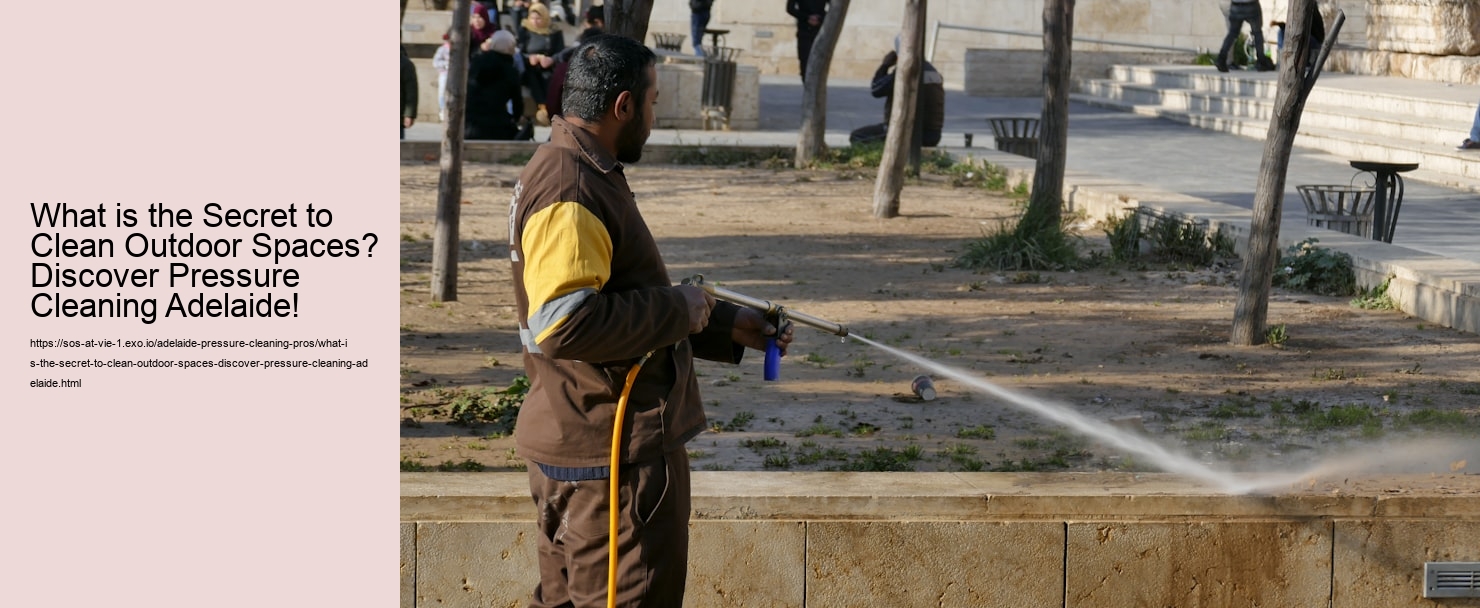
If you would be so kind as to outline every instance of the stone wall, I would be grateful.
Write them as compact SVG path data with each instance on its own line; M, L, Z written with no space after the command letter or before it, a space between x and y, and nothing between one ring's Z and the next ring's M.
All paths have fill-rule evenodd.
M874 473L777 473L699 472L694 474L687 608L730 606L919 606L1022 607L1189 606L1475 607L1480 600L1423 600L1423 567L1425 561L1480 561L1480 478L1463 474L1306 485L1273 495L1228 496L1164 474ZM533 514L523 473L426 473L401 475L401 605L405 608L523 606L537 578Z
M1458 55L1471 56L1480 55L1480 3L1473 0L1367 0L1367 36L1373 48L1387 51L1433 55Z

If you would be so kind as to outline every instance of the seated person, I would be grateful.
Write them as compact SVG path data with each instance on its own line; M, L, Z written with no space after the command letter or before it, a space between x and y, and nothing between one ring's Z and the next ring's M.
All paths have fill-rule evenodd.
M940 142L944 119L944 97L943 78L933 65L922 60L923 66L922 82L917 93L915 116L923 128L922 146L934 147ZM886 139L892 106L897 58L898 39L896 39L896 50L886 54L871 83L871 93L874 98L885 97L883 123L864 126L850 132L850 143L856 145L861 143L882 142Z
M523 113L523 99L520 88L520 78L514 62L515 40L514 35L505 30L498 30L481 45L470 61L468 79L465 124L465 140L514 140L519 131L516 119Z

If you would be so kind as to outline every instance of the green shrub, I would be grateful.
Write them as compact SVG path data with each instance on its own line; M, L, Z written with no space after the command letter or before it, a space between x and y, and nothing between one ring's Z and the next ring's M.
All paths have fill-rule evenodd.
M480 391L467 391L456 393L449 403L449 414L452 424L466 426L478 426L486 423L493 427L490 436L496 436L512 434L523 401L529 389L529 378L520 374L508 387L501 389L487 388Z
M1397 305L1387 293L1391 279L1389 276L1381 285L1366 289L1358 289L1356 296L1350 303L1352 306L1367 310L1397 310Z
M1356 280L1350 255L1316 246L1318 239L1309 238L1288 248L1272 278L1273 286L1323 295L1334 296L1352 296L1357 294Z
M963 254L954 260L955 266L978 271L1039 270L1061 270L1078 266L1078 245L1075 238L1061 228L1025 234L1002 221L995 232L989 232L981 239L967 243Z

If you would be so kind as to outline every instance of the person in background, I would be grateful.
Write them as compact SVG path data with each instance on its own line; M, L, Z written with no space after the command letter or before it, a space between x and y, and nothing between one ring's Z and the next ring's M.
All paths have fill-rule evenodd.
M437 87L438 93L438 110L439 120L447 122L446 109L446 91L447 77L450 66L450 56L451 50L450 29L442 36L443 42L434 54L432 64L438 75Z
M418 86L416 69L403 44L400 53L401 79L400 87L401 103L401 122L400 139L404 140L405 134L405 129L410 127L414 124L418 109Z
M797 48L801 77L805 84L808 60L813 44L825 18L828 0L788 0L787 11L796 21L797 27Z
M504 29L512 29L513 33L517 36L521 35L523 28L523 22L528 16L528 10L531 3L530 0L505 0L503 12L505 16L504 20L506 24Z
M514 63L515 40L512 33L498 29L478 50L470 60L464 138L470 140L517 140L519 130L516 120L523 114L523 101L519 75Z
M1265 54L1263 33L1261 28L1263 23L1261 6L1258 0L1230 0L1227 19L1228 27L1225 38L1215 59L1214 65L1219 72L1229 72L1228 60L1229 54L1244 24L1249 24L1256 54L1256 70L1261 71L1269 71L1274 69L1273 63Z
M549 90L546 97L548 114L552 119L563 114L563 105L562 100L565 80L570 60L578 46L565 49L555 56L556 63L551 76ZM582 44L594 37L603 33L600 28L588 27L577 37L577 45Z
M540 124L548 124L547 94L555 62L554 56L566 48L562 32L551 27L548 8L544 4L536 2L530 5L528 18L523 22L523 28L518 38L518 47L525 63L523 67L523 81L536 105L536 122Z
M469 51L470 55L477 53L482 46L498 29L491 19L488 7L480 2L473 2L472 7L473 12L470 23L470 30Z
M754 309L717 301L696 285L674 285L625 175L624 164L638 162L653 126L658 90L654 53L637 40L600 34L577 49L568 70L563 116L553 119L551 141L540 146L518 177L510 207L510 254L524 365L531 382L516 424L516 449L526 463L538 530L534 535L540 577L529 606L604 606L608 597L608 513L618 513L618 571L612 581L618 606L682 607L688 562L691 483L686 444L707 427L694 364L695 357L738 364L746 348L763 349L769 336L784 353L792 339L789 326L779 331ZM613 481L610 454L618 400L630 393L622 426L619 478ZM623 503L609 505L609 482L617 483Z
M921 123L923 147L932 147L938 145L942 134L944 118L944 98L943 78L933 65L922 60L922 79L917 95L915 119ZM885 55L871 82L871 95L876 98L885 98L883 123L864 126L850 132L850 144L885 142L892 109L898 48L899 40L896 36L895 49Z
M605 30L604 11L604 5L593 5L587 8L584 19L586 29L594 28L601 30Z
M1468 138L1464 140L1456 148L1460 150L1475 150L1480 149L1480 106L1477 106L1476 114Z
M710 21L713 0L689 0L689 7L691 11L691 27L692 47L696 55L701 57L705 56L702 43L704 34Z

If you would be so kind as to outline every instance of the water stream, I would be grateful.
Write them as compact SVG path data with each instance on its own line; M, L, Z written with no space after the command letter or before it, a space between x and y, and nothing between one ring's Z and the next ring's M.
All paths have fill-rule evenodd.
M1148 464L1165 471L1184 475L1204 482L1225 493L1240 494L1289 486L1317 474L1328 474L1344 470L1347 466L1330 463L1319 465L1309 470L1296 473L1234 473L1215 470L1186 455L1174 452L1148 438L1110 425L1103 421L1088 417L1064 405L1041 400L1007 389L987 381L970 372L939 363L918 355L891 347L855 334L848 337L879 349L941 377L945 377L1027 412L1124 451L1144 458Z

